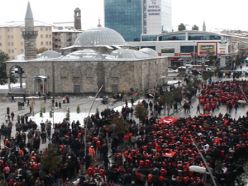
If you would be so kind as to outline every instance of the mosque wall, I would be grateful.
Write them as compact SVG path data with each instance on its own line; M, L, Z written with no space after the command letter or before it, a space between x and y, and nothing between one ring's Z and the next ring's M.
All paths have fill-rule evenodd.
M104 87L103 92L111 93L116 92L127 92L132 88L136 90L143 91L147 89L152 89L159 81L160 76L165 76L168 68L169 63L167 57L159 57L157 58L140 60L120 61L39 61L17 62L13 62L11 61L6 63L8 71L12 67L17 65L24 69L24 75L26 79L26 94L37 94L37 92L44 93L48 93L47 92L60 94L61 93L65 94L78 93L96 93L102 84ZM39 79L40 77L46 79Z

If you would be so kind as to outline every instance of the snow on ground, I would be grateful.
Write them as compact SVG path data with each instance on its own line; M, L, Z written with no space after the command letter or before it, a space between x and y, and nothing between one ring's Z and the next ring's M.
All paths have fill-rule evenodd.
M122 108L126 105L120 105L122 106L115 107L114 110L120 112L122 111ZM138 105L137 104L142 102L144 99L140 99L136 101L135 100L134 105ZM131 103L128 103L128 107L131 108L132 107Z
M10 87L13 88L20 88L20 83L17 83L13 84L11 82ZM3 90L7 90L8 88L8 84L3 84L5 85L0 85L0 89ZM22 83L23 87L24 89L26 85L25 83Z
M47 113L43 113L43 117L40 117L40 113L35 114L34 116L31 116L28 118L34 121L39 125L41 122L50 121L53 123L53 117L50 117L50 116L49 112L45 112ZM84 117L85 119L88 115L88 113L79 113L71 112L70 115L70 122L75 121L75 122L78 121L83 125L84 123ZM54 123L58 123L62 122L65 117L66 119L66 112L55 112L54 115ZM93 114L95 113L92 113L89 115Z
M48 112L44 113L43 112L43 117L40 117L40 113L35 114L34 116L31 116L28 118L34 121L39 125L41 122L50 121L53 123L53 117L50 117L50 113ZM84 124L84 120L88 115L88 113L79 113L79 114L75 112L70 112L70 122L75 121L75 122L78 121L81 123L82 126ZM66 119L66 112L55 112L54 115L54 123L58 123L62 122L65 117ZM117 111L121 112L122 109L124 105L120 105L122 106L115 107L114 110ZM136 105L144 99L142 99L135 101L134 105ZM131 107L131 103L128 103L128 107ZM90 113L90 115L94 114L95 113Z

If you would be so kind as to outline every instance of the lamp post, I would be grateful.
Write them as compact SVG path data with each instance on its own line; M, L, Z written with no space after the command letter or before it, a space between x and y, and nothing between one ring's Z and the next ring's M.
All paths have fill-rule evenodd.
M86 138L87 134L87 125L90 114L96 99L101 91L103 87L103 84L99 89L95 96L93 100L87 116L87 119L85 124L85 128L84 141L84 147L85 145L84 150L86 156L87 150L87 143L86 145L87 141L87 136Z
M190 137L192 141L192 144L196 147L197 151L199 154L205 165L208 172L210 176L214 186L218 186L217 185L215 181L214 177L211 170L208 165L206 160L203 155L199 149L197 145L191 135Z

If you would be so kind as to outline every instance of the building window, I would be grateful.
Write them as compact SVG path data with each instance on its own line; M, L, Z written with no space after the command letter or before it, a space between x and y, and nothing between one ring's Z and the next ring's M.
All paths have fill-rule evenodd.
M46 45L48 45L48 41L46 41Z
M0 46L2 46L2 43L0 43Z
M157 41L157 36L155 35L143 35L141 39L143 40L141 41Z
M180 46L180 52L183 53L190 53L194 52L194 46Z
M42 35L41 33L40 38L43 38L43 34Z
M164 48L166 49L161 49L161 53L175 53L175 49L173 48Z
M167 35L159 36L159 41L174 40L185 40L185 34L181 35Z
M41 45L43 45L43 41L41 41Z
M48 38L48 34L46 34L46 38Z

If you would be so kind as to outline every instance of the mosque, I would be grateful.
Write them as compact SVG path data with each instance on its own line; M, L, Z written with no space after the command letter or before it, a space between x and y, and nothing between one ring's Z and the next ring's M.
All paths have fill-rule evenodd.
M159 56L157 52L151 49L147 48L136 50L129 48L121 35L117 32L109 28L99 27L81 32L73 45L63 49L61 53L49 50L37 55L35 48L35 40L37 36L37 31L34 31L34 23L32 11L28 3L25 19L25 28L22 34L24 39L25 54L23 59L17 59L6 62L8 77L16 68L19 74L19 78L20 86L24 93L31 95L39 93L44 94L50 93L55 94L73 94L96 93L103 85L102 92L107 93L127 92L131 90L143 91L152 88L157 85L161 76L166 76L167 70L169 63L168 58L164 56ZM11 94L12 91L9 82L9 91ZM23 85L25 81L25 88Z

